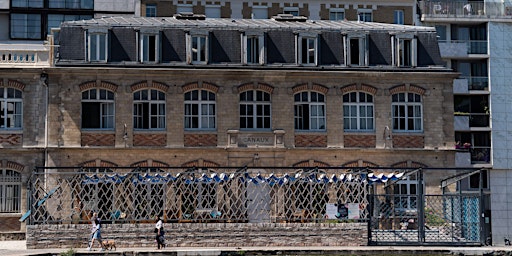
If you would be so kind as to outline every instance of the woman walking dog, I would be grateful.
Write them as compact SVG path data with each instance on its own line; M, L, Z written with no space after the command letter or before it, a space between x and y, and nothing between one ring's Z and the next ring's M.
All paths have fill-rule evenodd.
M100 250L100 251L104 251L104 249L102 245L101 232L101 221L99 217L98 219L98 215L97 212L94 212L91 221L92 226L91 229L91 241L88 248L86 249L90 252L92 248L95 240L99 242L98 243L101 249Z

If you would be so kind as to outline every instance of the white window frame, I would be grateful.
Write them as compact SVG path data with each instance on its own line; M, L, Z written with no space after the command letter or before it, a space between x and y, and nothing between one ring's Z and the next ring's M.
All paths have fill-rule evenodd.
M198 89L184 93L184 126L185 130L216 130L216 94L208 90ZM194 127L194 123L193 119L196 119L197 127ZM195 96L194 93L198 93Z
M375 129L375 116L374 95L361 91L353 91L347 93L343 95L343 110L344 132L373 132Z
M157 17L157 6L154 4L146 4L146 17ZM152 15L149 15L150 14Z
M394 187L395 203L394 201L395 210L404 211L416 211L418 204L418 194L420 187L419 182L417 179L418 173L414 173L405 177L401 180L395 183L393 187ZM410 193L414 189L417 191L414 193Z
M191 32L186 35L187 60L187 64L207 64L209 59L209 37L207 31L198 31L196 32ZM197 47L194 47L194 42L196 42Z
M290 14L294 16L299 16L300 14L300 12L299 7L284 7L283 10L283 14Z
M86 39L86 54L88 62L107 62L109 53L108 49L108 45L109 37L108 32L105 28L105 30L89 30L85 32L86 34L85 41ZM96 48L92 48L93 42Z
M345 9L343 8L330 8L329 11L329 20L340 20L344 20L345 18ZM333 14L336 17L333 19ZM342 16L341 18L338 16Z
M0 92L2 92L0 96L0 108L2 119L0 123L0 130L18 130L22 129L23 125L23 92L15 88L5 87L1 87Z
M358 9L357 12L357 21L360 22L373 22L373 11L370 9ZM368 15L369 13L370 20L367 19Z
M295 130L302 131L326 131L326 109L325 98L326 96L322 93L314 91L303 91L295 94L294 97L294 124ZM312 94L316 94L315 98L318 99L315 101L312 100ZM306 125L305 120L306 118L308 127L303 127ZM323 100L319 100L320 94ZM303 113L305 109L308 113Z
M417 40L414 34L397 34L391 36L392 44L392 53L393 51L392 60L392 65L398 67L417 67Z
M86 107L85 109L84 104L85 103L99 104L99 112L97 117L99 120L99 127L90 127L84 128L84 121L82 117L82 123L81 125L82 129L91 130L113 130L115 125L115 96L114 92L101 88L93 88L82 92L82 116L84 115L90 116L96 113L90 113L90 111L86 111ZM96 93L92 93L93 90Z
M252 65L265 65L265 61L264 32L251 32L249 31L241 34L242 40L242 60L243 64Z
M22 196L21 194L22 180L22 176L20 172L14 170L6 169L0 169L0 213L21 213L21 200Z
M308 66L316 66L318 62L318 35L316 34L306 33L308 34L302 34L296 35L296 59L297 65ZM313 60L310 59L310 54L313 54ZM308 57L305 61L303 57L305 55Z
M160 36L159 32L155 31L145 31L141 30L137 35L138 39L138 61L141 63L160 63ZM154 47L154 55L150 57L150 47ZM150 39L154 42L152 44Z
M240 110L240 130L267 130L271 129L272 125L272 95L268 92L260 90L248 90L240 93L239 112ZM248 99L248 93L252 93L252 100ZM253 113L251 114L242 114L242 110L243 108L245 113ZM262 125L258 127L258 121L260 121ZM244 94L246 94L245 99L246 100L242 100ZM269 100L265 100L266 97Z
M343 40L344 44L344 48L345 64L347 66L368 66L369 60L369 49L367 35L365 34L355 34L351 35L345 35ZM353 51L352 47L355 46L351 43L357 40L358 63L352 63L352 54Z
M400 92L392 95L392 122L393 132L423 132L423 102L422 95L416 93L410 92ZM408 126L411 121L413 128ZM409 116L409 113L413 113L413 116Z
M166 99L165 92L160 91L155 89L150 89L146 88L133 92L133 126L135 130L165 130L166 126ZM151 111L156 108L156 113ZM153 120L155 120L156 124L152 124Z
M394 23L397 24L403 25L404 23L404 11L402 10L394 10Z

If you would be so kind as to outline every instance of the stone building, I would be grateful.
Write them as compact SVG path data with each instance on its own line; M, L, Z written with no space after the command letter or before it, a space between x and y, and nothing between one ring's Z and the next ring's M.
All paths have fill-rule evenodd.
M458 75L442 65L434 28L349 21L309 20L301 16L279 15L269 19L208 19L204 15L183 14L162 18L139 18L113 17L63 23L58 34L60 44L55 46L55 59L50 67L5 69L0 70L4 99L10 110L3 119L8 129L2 132L1 156L4 175L10 177L16 189L16 203L8 204L22 212L38 209L31 206L43 195L24 189L37 183L28 179L35 168L49 175L64 173L70 167L75 172L95 169L124 170L124 174L140 169L199 168L245 167L261 171L271 167L292 168L424 168L425 194L442 193L439 184L454 175L455 155L454 149L452 80ZM48 201L46 216L53 215L51 221L66 222L71 215L59 201L61 197ZM414 181L407 180L399 194L416 197ZM1 220L22 231L18 213ZM99 198L95 203L80 207L80 211L104 210L97 204L111 199ZM170 214L168 221L180 221L186 213ZM45 189L37 192L45 194L55 186L45 178ZM33 239L38 232L37 227L31 227L27 235ZM78 193L67 187L61 189L60 194ZM62 180L65 175L55 180L62 188ZM108 189L108 196L117 197Z

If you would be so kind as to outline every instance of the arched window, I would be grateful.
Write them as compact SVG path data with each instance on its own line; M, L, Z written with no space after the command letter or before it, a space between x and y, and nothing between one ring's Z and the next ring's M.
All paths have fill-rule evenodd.
M0 129L21 129L22 127L22 91L14 88L0 88Z
M350 92L343 95L343 109L344 131L359 131L357 132L374 131L374 110L373 95L363 92Z
M155 130L160 130L165 129L165 117L166 115L165 110L166 106L165 99L166 101L165 93L161 91L153 89L142 89L144 90L135 91L133 94L133 101L134 106L133 111L133 115L134 129Z
M212 129L216 129L216 97L215 93L205 90L194 90L185 93L184 97L185 103L185 123L184 125L185 129L195 130Z
M17 171L6 169L0 169L0 213L20 213L21 197L21 174Z
M82 92L82 125L81 123L83 129L113 129L115 116L114 109L115 111L114 102L114 92L104 89L97 88L93 88Z
M423 131L423 127L422 106L422 96L418 94L414 93L397 93L392 95L392 119L393 131L404 132L419 132Z
M294 94L295 107L294 109L295 125L295 130L314 131L325 131L326 127L325 102L325 98L324 94L318 92L310 91L305 91Z
M264 91L256 90L249 90L240 93L240 129L271 129L271 100L270 93Z

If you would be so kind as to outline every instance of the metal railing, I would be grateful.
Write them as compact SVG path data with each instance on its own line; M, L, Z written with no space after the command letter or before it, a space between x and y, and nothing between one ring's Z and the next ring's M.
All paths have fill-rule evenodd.
M64 170L59 168L50 170L37 169L31 177L29 198L30 212L27 218L30 224L51 223L87 223L94 210L106 222L142 222L151 221L156 215L160 215L168 222L255 222L274 223L278 222L359 221L366 221L368 216L367 205L367 196L371 188L368 174L363 171L344 169L316 169L310 168L284 169L238 169L232 168L198 169L138 168L93 168Z
M462 47L461 44L465 44L467 49L465 53L466 54L487 54L487 49L488 41L486 40L440 40L438 41L440 44L444 44L446 48L450 49L455 47L460 49ZM458 53L461 54L463 53Z
M512 6L510 3L498 2L468 1L435 0L428 0L426 1L421 1L420 9L423 17L434 18L449 18L453 17L460 18L476 18L491 17L508 18L512 19Z

